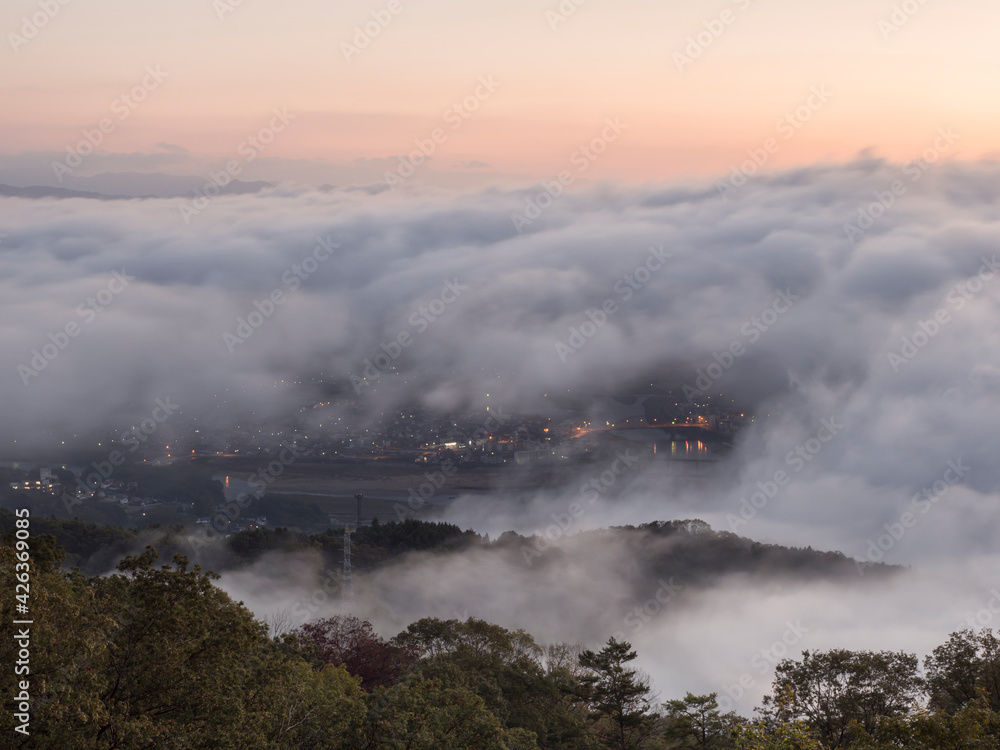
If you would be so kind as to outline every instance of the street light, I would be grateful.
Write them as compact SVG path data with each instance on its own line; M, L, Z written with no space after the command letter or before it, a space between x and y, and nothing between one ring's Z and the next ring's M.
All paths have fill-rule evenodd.
M357 502L357 509L356 528L360 528L360 513L361 501L364 497L363 493L355 493L354 497Z

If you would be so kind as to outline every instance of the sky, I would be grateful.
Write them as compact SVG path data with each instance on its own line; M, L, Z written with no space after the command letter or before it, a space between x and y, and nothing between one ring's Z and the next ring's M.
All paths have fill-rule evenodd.
M863 151L904 163L927 149L939 128L954 128L963 140L951 157L969 160L996 156L1000 106L993 95L1000 54L992 34L1000 9L984 0L937 2L721 0L712 3L578 0L427 1L205 0L128 4L112 0L72 0L48 15L35 0L11 0L0 11L0 30L4 35L0 147L7 157L63 151L107 116L116 124L98 148L119 161L93 159L80 170L182 171L232 158L242 140L266 126L275 107L296 118L261 154L282 164L256 165L255 179L341 184L382 177L386 169L440 127L446 136L416 179L458 185L547 178L566 168L574 152L600 135L607 118L616 118L628 128L594 163L583 179L642 181L725 174L773 136L780 141L764 168L849 161ZM153 89L142 90L147 67L165 74ZM137 98L124 120L121 98L138 88ZM481 79L495 82L486 95Z

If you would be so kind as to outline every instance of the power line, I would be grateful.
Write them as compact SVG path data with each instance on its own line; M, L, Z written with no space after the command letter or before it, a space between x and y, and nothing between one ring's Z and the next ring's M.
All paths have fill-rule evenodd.
M342 585L341 590L341 600L344 608L353 608L355 601L351 565L351 551L350 526L345 524L343 546L344 550L343 557Z

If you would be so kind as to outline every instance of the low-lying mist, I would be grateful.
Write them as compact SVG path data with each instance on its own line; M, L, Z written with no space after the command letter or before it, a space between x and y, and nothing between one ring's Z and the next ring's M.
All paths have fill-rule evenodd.
M881 569L860 566L848 561L834 574L784 570L767 575L733 572L705 579L691 577L689 568L674 575L650 575L636 553L637 539L624 534L572 535L550 544L544 560L496 549L475 548L455 553L412 553L374 571L354 575L355 602L350 606L340 602L338 570L324 574L319 555L271 553L248 568L224 574L220 585L264 619L281 620L287 627L346 612L371 620L380 632L390 637L421 616L463 620L474 616L513 629L522 627L544 643L571 642L595 648L612 636L629 640L639 652L639 665L650 674L663 699L683 697L684 692L717 692L747 716L769 689L774 667L782 658L797 658L801 651L833 648L906 650L925 655L959 628L992 626L1000 605L995 574L998 558L994 555L911 569Z

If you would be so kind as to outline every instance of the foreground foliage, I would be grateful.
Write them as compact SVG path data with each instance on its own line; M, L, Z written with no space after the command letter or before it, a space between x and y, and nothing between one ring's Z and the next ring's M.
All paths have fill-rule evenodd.
M720 710L716 694L694 695L659 703L646 678L634 665L637 655L630 643L610 639L599 651L563 644L541 646L528 633L477 620L420 619L390 640L382 637L364 620L346 615L315 621L288 633L275 633L214 584L215 575L179 556L163 565L152 548L123 560L113 575L92 578L63 570L65 554L52 537L41 535L31 539L31 735L15 733L13 669L2 672L4 746L67 750L218 749L447 750L573 750L671 748L774 750L933 748L980 750L1000 748L1000 643L989 630L956 632L927 658L922 671L915 655L898 652L811 651L777 666L773 690L753 721ZM11 624L16 618L13 599L5 596L0 624L0 658L9 666L18 657ZM0 576L6 591L14 591L16 551L11 537L0 545Z

